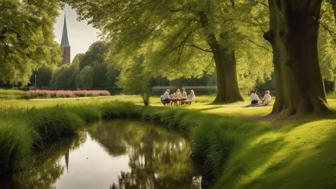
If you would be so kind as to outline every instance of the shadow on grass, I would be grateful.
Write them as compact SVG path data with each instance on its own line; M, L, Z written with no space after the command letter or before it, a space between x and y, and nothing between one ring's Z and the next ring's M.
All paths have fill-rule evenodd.
M326 138L319 143L313 145L303 151L291 154L290 158L285 159L274 164L267 169L258 179L242 188L256 189L277 188L296 189L300 188L321 189L331 189L336 188L336 153L335 149L336 137L336 126L330 132Z
M196 109L195 110L200 112L205 111L213 110L223 108L225 107L218 105L217 106L209 107L204 108Z

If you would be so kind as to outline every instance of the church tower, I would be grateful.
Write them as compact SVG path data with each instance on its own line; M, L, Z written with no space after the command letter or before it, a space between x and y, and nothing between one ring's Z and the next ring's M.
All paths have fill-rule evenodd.
M63 31L62 35L61 44L63 51L63 58L62 63L65 64L70 64L71 60L70 61L71 53L70 55L71 51L69 50L71 50L68 38L68 33L67 29L66 16L64 16L64 20Z

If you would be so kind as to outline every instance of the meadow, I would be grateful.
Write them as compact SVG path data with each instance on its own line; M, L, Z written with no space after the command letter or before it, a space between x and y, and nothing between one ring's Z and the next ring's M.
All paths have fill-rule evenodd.
M2 174L9 175L23 169L31 154L46 147L48 143L73 135L79 130L98 120L106 120L118 118L134 119L159 123L164 127L184 134L191 142L194 160L200 163L205 183L213 188L256 188L260 189L279 188L293 189L300 188L334 188L336 184L336 152L333 147L336 142L336 117L334 113L325 116L295 117L288 120L283 120L279 118L264 117L271 111L271 107L246 108L247 102L236 103L227 105L210 105L212 96L198 97L197 102L191 106L173 107L161 107L158 97L152 98L152 107L142 107L140 96L120 95L120 96L46 99L36 99L28 100L11 98L0 100L1 107L0 124L0 163ZM331 97L329 101L332 108L336 107L335 99Z

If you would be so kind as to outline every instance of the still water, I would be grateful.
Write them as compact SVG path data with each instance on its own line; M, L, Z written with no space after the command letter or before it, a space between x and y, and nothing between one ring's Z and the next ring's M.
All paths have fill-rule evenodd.
M201 178L197 173L190 158L191 150L187 141L181 136L177 134L169 132L156 126L140 122L117 120L119 121L105 122L99 123L80 133L75 137L60 142L49 146L32 158L30 168L14 176L13 180L7 184L6 188L53 189L134 189L196 189L201 188Z

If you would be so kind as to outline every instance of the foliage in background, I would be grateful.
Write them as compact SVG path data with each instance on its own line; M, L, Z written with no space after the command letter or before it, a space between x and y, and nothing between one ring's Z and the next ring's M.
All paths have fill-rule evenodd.
M124 91L130 93L136 94L140 94L143 100L145 106L149 105L149 99L152 93L152 83L153 73L149 71L148 70L144 65L144 61L145 61L143 56L139 56L139 57L134 58L134 60L127 65L129 66L123 66L117 83L119 87L123 88Z
M323 78L324 79L330 81L336 81L336 22L332 7L328 2L324 2L322 6L322 10L321 11L322 13L320 22L319 43L319 53L320 65Z
M27 85L33 71L43 65L57 64L57 63L61 62L61 54L59 46L54 40L53 27L60 6L58 1L47 1L49 0L33 1L7 0L1 0L0 5L0 82L6 83Z
M71 90L80 89L110 89L116 86L117 77L119 76L119 70L117 70L115 64L111 63L106 60L107 53L109 49L108 44L102 41L97 41L91 45L88 51L84 54L78 54L74 57L73 62L69 65L62 65L55 69L52 74L52 79L49 85L43 85L47 88L60 89L73 89ZM37 82L45 82L44 78L40 76L37 70ZM34 83L34 77L31 80L32 86Z
M93 77L94 71L92 67L88 65L84 67L80 72L79 76L79 80L80 86L78 86L82 89L89 89L93 88Z
M47 87L51 85L51 82L55 68L56 67L48 65L43 65L42 67L33 72L32 77L31 75L30 82L31 86L33 86L37 88L43 88Z
M74 89L75 85L76 87L76 76L75 76L77 72L75 63L71 65L63 65L56 69L53 75L51 83L51 87L57 89ZM73 77L74 75L75 77Z

